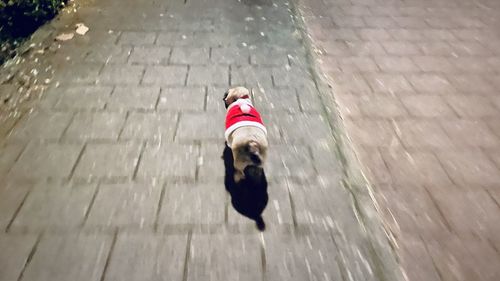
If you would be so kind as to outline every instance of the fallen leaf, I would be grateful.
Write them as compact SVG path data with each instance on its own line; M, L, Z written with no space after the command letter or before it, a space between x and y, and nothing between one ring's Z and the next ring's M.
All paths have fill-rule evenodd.
M59 35L56 38L57 41L64 41L71 40L74 36L74 34L72 33L63 33Z
M77 30L76 28L76 33L80 35L85 35L89 30L89 28L82 23L78 23L77 25L76 23Z

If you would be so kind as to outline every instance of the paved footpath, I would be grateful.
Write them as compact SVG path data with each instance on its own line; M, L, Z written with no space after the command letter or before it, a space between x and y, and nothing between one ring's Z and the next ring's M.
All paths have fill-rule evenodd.
M317 49L318 62L327 74L349 135L374 190L388 229L394 237L401 262L409 280L441 281L450 280L500 280L500 84L500 6L498 1L434 0L302 0L300 5Z
M87 3L73 14L76 22L84 22L91 30L85 35L62 43L57 52L44 56L55 72L41 99L10 131L0 146L0 280L44 281L153 280L396 280L397 270L384 265L392 257L384 246L375 245L374 233L365 227L355 199L347 186L343 185L343 168L336 156L336 146L306 59L307 52L293 18L292 4L283 0L269 1L250 0L166 1L105 0ZM265 213L268 230L260 236L254 224L238 215L232 208L223 185L223 109L221 98L226 88L243 84L255 90L254 101L265 117L271 144L268 168L270 200Z

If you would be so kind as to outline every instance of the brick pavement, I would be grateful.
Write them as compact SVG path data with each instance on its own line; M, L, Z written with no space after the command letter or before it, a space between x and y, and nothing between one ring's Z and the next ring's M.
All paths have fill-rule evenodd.
M500 249L499 245L500 205L498 188L500 184L500 109L498 89L500 85L500 39L498 31L500 8L498 1L431 0L302 0L300 5L316 51L317 64L321 66L332 89L348 134L366 176L374 191L388 230L395 238L400 261L409 280L500 280Z
M374 232L367 230L350 189L345 185L343 168L335 153L337 148L307 61L307 54L290 3L282 0L274 1L123 1L108 0L83 4L72 17L91 27L87 34L62 43L58 51L44 57L56 71L41 99L10 131L0 146L0 280L86 280L396 280L397 270L386 265L392 257L387 243L375 245ZM221 98L225 88L243 84L256 90L255 103L262 111L267 123L271 145L268 167L270 201L264 216L269 228L262 236L258 234L253 223L243 218L232 209L223 185L223 109Z

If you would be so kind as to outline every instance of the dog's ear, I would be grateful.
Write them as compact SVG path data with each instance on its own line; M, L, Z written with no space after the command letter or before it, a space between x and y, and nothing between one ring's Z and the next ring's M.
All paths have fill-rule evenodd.
M226 100L226 99L229 94L229 93L227 90L224 94L223 99L222 99L224 103L225 108L227 109L229 105L228 104Z

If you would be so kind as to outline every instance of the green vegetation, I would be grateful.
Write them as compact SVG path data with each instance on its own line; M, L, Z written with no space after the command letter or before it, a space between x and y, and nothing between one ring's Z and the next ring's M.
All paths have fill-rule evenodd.
M0 64L9 57L14 55L15 53L14 49L18 46L20 42L34 32L36 29L47 21L53 18L64 5L67 0L0 0Z

